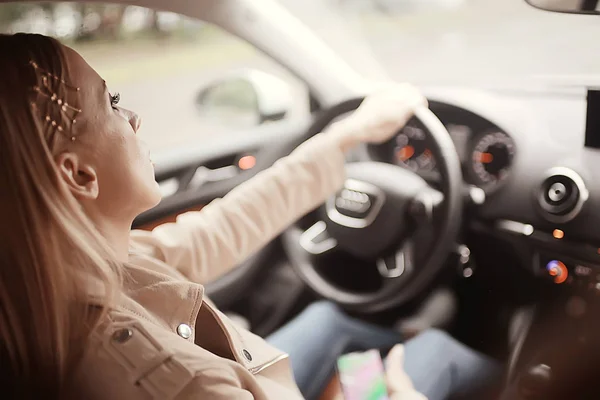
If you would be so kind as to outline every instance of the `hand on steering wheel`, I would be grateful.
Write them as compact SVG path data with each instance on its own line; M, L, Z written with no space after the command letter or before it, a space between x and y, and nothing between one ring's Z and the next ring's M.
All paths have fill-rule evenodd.
M386 142L404 126L418 108L427 107L427 100L416 87L406 83L400 84L391 83L384 86L378 86L368 95L357 109L348 117L332 125L327 134L333 136L337 136L345 149L360 143L371 143L378 144Z

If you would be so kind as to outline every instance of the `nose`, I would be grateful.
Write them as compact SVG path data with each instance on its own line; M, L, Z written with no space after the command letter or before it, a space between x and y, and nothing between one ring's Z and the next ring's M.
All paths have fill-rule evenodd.
M141 119L136 113L132 112L132 116L130 118L130 123L132 126L135 132L137 133L140 127L141 123Z
M137 133L140 127L141 123L141 117L134 112L129 110L124 110L128 118L128 120L133 129L135 133Z

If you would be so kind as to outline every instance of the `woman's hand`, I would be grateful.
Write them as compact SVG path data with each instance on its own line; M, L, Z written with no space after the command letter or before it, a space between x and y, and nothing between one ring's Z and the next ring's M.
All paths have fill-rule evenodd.
M386 359L386 381L390 400L427 400L426 396L416 391L410 378L404 370L404 345L396 345L389 353ZM321 400L344 400L344 396L340 389L339 381L336 375L335 381L331 382L328 388L338 388L332 393L330 389L325 395L321 397Z
M416 109L420 107L427 107L427 101L417 88L409 84L388 83L383 86L376 86L358 108L347 118L332 125L330 134L338 136L345 150L359 143L382 143L392 138L408 121L413 115Z
M389 353L386 360L386 378L388 389L390 396L390 400L428 400L425 396L416 391L410 378L404 370L404 345L396 345Z

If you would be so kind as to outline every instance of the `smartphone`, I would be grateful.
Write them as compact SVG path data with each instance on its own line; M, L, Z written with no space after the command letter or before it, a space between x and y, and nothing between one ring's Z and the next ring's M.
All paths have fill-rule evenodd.
M364 352L357 352L345 354L337 359L337 367L344 397L345 400L389 400L385 376L385 372L383 362L380 354L378 350L371 350Z

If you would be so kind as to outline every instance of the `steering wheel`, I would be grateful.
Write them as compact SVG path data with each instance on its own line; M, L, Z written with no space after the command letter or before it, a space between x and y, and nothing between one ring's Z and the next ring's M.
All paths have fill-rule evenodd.
M282 242L292 266L307 285L320 295L337 303L344 307L364 311L379 311L405 303L426 289L443 267L448 254L455 242L461 223L463 195L460 161L449 133L437 117L426 106L415 111L414 119L428 134L431 141L429 145L435 157L441 178L438 191L417 174L403 167L375 161L346 163L347 178L343 188L316 211L319 220L306 230L294 225L283 233ZM342 254L365 262L364 268L376 268L383 281L377 290L365 292L345 288L326 278L316 263L327 254L331 257ZM358 108L363 98L343 102L323 112L313 123L309 131L310 136L322 131L337 118Z

